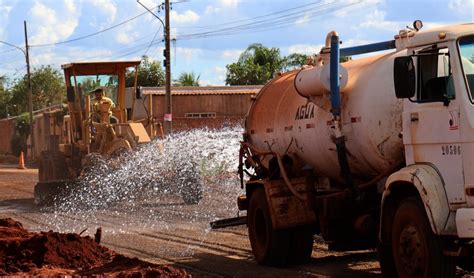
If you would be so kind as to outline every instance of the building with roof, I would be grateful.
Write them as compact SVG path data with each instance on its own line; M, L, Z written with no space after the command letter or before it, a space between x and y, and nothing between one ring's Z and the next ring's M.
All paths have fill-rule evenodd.
M195 87L172 87L172 112L173 130L177 131L201 127L217 128L238 123L242 124L252 102L252 98L256 96L262 86L258 85L256 86L217 86ZM165 87L141 87L140 90L141 99L136 100L133 106L133 94L127 94L129 97L127 104L129 111L134 106L133 118L137 120L145 118L149 110L155 119L162 123L164 118L165 98Z

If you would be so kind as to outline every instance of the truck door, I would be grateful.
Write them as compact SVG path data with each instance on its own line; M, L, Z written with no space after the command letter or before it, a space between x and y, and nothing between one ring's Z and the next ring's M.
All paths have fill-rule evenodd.
M404 101L403 126L403 138L407 165L418 163L429 163L434 165L440 172L444 180L449 203L453 204L465 202L461 139L459 102L461 98L457 98L453 83L450 52L446 44L439 44L414 51L414 62L416 66L416 97Z

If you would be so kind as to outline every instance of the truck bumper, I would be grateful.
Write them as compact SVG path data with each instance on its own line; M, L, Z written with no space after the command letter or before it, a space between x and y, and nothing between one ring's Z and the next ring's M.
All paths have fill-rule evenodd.
M456 212L456 221L457 233L459 238L469 238L474 239L474 208L461 208L463 209L458 209Z

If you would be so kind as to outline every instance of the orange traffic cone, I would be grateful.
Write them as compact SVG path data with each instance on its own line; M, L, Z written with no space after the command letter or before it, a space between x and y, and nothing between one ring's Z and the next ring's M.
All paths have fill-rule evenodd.
M18 169L22 169L22 170L26 169L24 159L24 154L22 151L19 158L19 162Z

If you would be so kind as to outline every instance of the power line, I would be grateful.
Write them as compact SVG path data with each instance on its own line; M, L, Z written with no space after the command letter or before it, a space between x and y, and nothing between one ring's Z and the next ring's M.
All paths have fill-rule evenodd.
M136 19L137 18L147 14L147 12L143 12L133 17L121 22L117 24L104 29L84 36L68 40L58 42L54 43L42 44L30 45L30 47L41 47L52 46L69 43L91 37L99 34L113 29L125 24ZM152 9L159 7L157 6Z
M156 37L161 30L161 27L163 26L159 26L159 28L150 42L150 43L147 48L145 52L142 56L146 56L146 55L148 52L150 48L155 40Z
M11 48L0 52L0 54L11 52L17 50L15 48L11 47Z
M235 34L228 32L247 30L256 30L263 27L271 26L280 27L286 25L291 25L294 23L288 21L292 20L297 19L301 17L300 12L295 12L276 17L269 19L261 20L245 24L238 25L205 32L189 34L182 35L180 39L183 39L197 37L208 37L208 35L231 34ZM321 10L319 10L307 13L307 16L318 15L329 12L352 5L360 3L360 1L352 4L340 4L336 2L331 3L320 6Z
M185 34L177 38L180 40L193 39L200 38L206 38L210 37L240 34L252 32L264 31L281 28L293 24L292 20L295 20L302 17L299 11L268 19L260 20L249 23L213 30L205 32ZM320 5L316 11L307 12L305 16L316 16L336 11L337 10L361 3L362 1L348 4L344 4L344 2L336 2ZM313 21L310 18L309 21Z
M143 43L129 47L121 48L112 52L112 54L106 55L98 55L86 58L87 61L92 61L90 60L98 58L100 57L101 59L108 58L116 57L119 58L125 57L128 55L143 51L144 50L149 46L157 45L163 42L162 41L161 39L156 40L156 38L154 41L148 42Z
M186 34L178 38L178 40L186 40L211 37L260 32L276 29L294 24L292 20L301 18L301 13L294 11L299 8L304 7L310 4L300 6L290 9L294 12L263 20L254 21L250 23L242 24L201 33ZM163 40L155 38L160 31L159 29L154 35L152 41L135 45L134 46L122 48L114 51L109 55L98 55L91 57L89 57L85 60L90 60L98 58L121 58L145 50L145 55L151 47L151 46L160 44ZM306 16L315 16L328 13L360 3L361 1L350 4L344 4L341 2L335 2L327 4L319 5L317 10L307 13ZM288 10L284 11L279 11L271 13L273 15L281 14L287 12ZM136 42L145 39L149 36L147 35L134 41ZM253 19L266 17L270 14L252 18ZM245 19L247 20L235 21L233 22L244 22L250 19Z
M257 19L268 17L279 14L283 13L287 13L289 11L298 10L319 4L322 1L320 0L319 1L315 1L307 4L302 5L287 9L281 10L267 14L253 17L247 19L243 19L231 21L220 24L202 26L186 27L175 27L178 29L186 29L184 28L193 29L204 29L216 27L220 27L237 23L245 22L250 21Z

